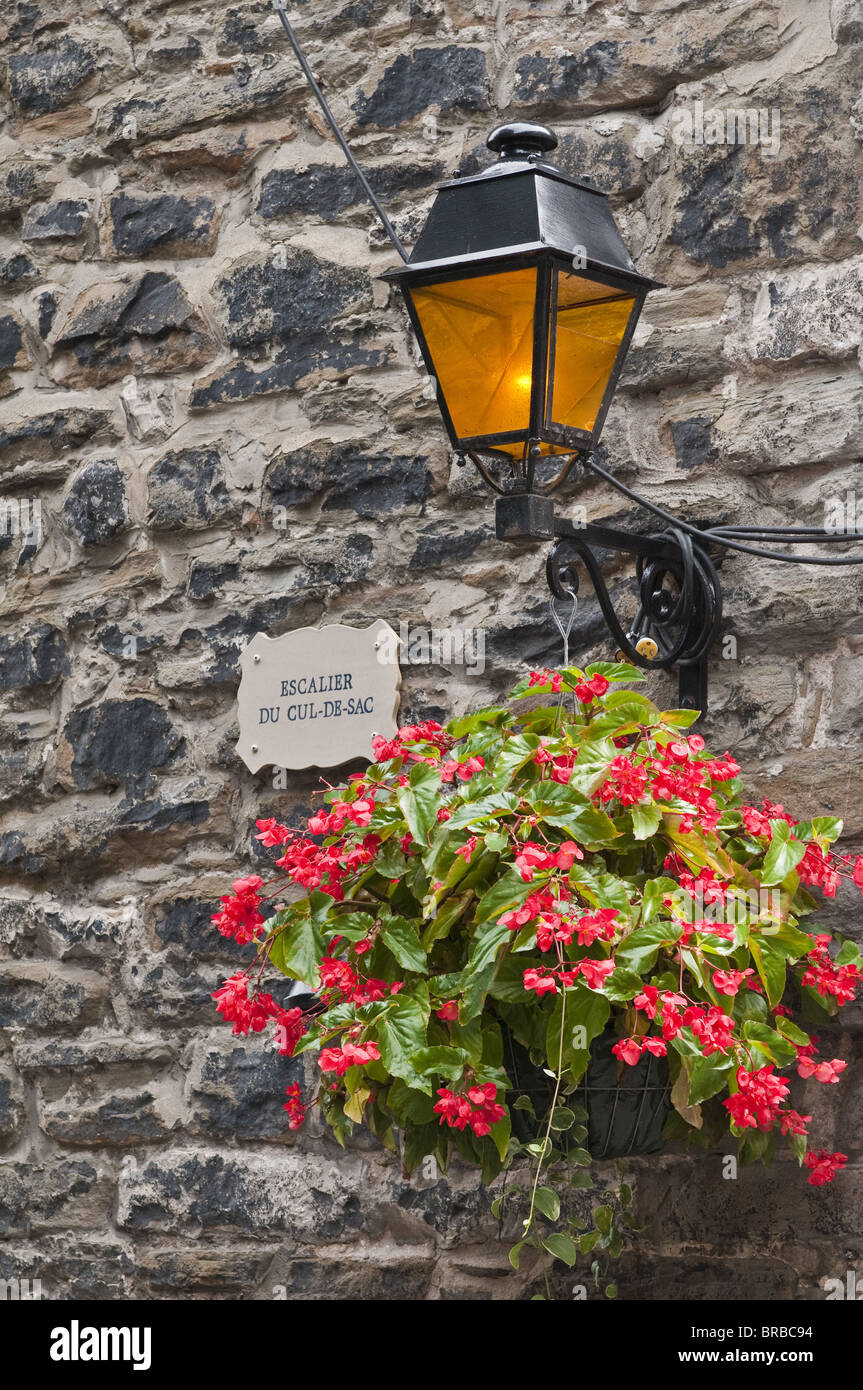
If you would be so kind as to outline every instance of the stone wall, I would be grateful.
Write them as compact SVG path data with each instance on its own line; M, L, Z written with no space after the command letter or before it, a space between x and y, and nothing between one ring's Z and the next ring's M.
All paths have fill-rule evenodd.
M46 1297L511 1298L521 1296L474 1173L411 1180L362 1137L342 1153L320 1129L287 1133L280 1100L301 1069L216 1026L210 993L240 958L209 926L211 907L237 870L253 866L252 819L311 809L315 776L251 776L235 755L237 657L251 635L331 620L482 627L486 636L485 674L416 665L404 669L403 715L437 717L502 694L526 662L553 661L558 647L545 610L541 548L515 554L493 540L489 496L453 461L398 304L376 277L394 257L326 130L267 4L207 0L3 0L0 156L0 742L2 746L0 1060L0 1278L40 1278ZM561 166L606 188L635 263L670 286L652 296L604 435L603 457L622 477L688 517L824 524L824 499L863 496L862 0L396 0L295 0L296 28L369 176L410 243L442 175L480 167L486 133L503 116L542 119L559 131ZM863 653L859 571L793 568L736 556L724 564L728 638L712 663L709 735L744 758L750 790L811 812L845 812L850 848L863 848L863 785L858 770ZM863 1207L861 1066L834 1088L808 1083L800 1107L819 1116L819 1137L852 1156L847 1172L828 1190L807 1188L792 1162L722 1180L722 1154L641 1160L633 1165L642 1233L618 1274L621 1298L823 1298L822 1280L860 1266ZM698 104L769 113L763 143L686 144L676 140ZM584 596L577 616L577 653L608 651L596 604ZM618 497L591 483L577 495L591 519L628 515ZM847 1009L835 1052L861 1060L863 1011Z

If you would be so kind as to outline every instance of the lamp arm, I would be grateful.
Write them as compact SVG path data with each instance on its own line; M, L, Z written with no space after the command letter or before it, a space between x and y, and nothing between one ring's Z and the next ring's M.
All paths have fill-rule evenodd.
M277 13L299 64L345 157L360 183L367 199L376 212L387 234L404 263L409 259L407 251L397 234L388 216L359 165L310 67L287 16L284 0L271 0Z

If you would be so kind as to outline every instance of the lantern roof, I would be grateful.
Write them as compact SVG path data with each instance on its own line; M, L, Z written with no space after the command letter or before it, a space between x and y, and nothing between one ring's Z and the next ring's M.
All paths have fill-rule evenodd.
M616 275L650 289L661 287L661 283L639 274L620 237L606 195L590 183L567 176L544 158L559 143L553 132L538 124L515 122L497 128L489 137L486 145L499 156L498 162L477 174L452 179L440 185L428 218L406 266L386 272L382 278L398 281L441 271L450 266L544 253L556 253L571 260L577 256L583 270Z

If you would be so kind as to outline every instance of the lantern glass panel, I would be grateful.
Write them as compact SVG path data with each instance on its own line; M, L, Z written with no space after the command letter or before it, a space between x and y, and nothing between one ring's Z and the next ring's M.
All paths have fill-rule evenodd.
M532 267L412 288L413 303L425 337L434 370L457 436L463 439L529 430L532 386L537 269Z
M549 366L548 421L552 423L591 432L593 428L636 300L617 289L577 275L556 271L553 297L556 311L552 327Z

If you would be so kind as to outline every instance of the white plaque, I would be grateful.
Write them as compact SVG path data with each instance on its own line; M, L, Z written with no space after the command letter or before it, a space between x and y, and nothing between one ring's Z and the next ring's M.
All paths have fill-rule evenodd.
M258 632L239 657L242 675L238 696L240 735L236 750L252 773L267 765L290 769L337 766L356 756L371 760L373 735L394 736L399 697L398 637L386 621L378 620L363 629L338 624L322 628L304 627L275 638Z

